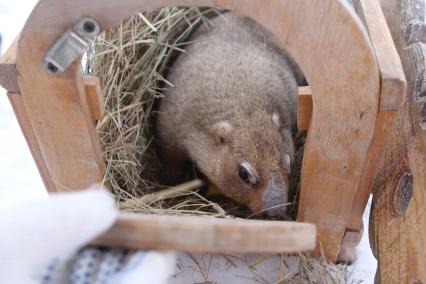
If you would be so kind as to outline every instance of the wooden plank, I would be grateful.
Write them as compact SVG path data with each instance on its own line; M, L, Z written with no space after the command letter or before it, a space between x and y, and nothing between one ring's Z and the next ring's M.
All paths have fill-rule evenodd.
M10 93L20 93L19 87L17 81L16 57L18 41L19 39L19 34L14 40L11 45L0 59L0 85Z
M85 90L89 107L90 113L93 121L100 120L104 115L104 104L103 93L101 87L99 78L95 76L84 76L83 78Z
M30 120L27 115L23 100L20 94L8 93L7 95L24 136L40 174L44 184L46 188L54 188L52 181L45 165L43 157L36 137Z
M136 248L193 252L237 253L272 252L278 253L307 251L315 249L316 243L316 230L314 225L294 222L259 221L253 220L223 219L208 217L159 216L151 215L135 216L122 214L114 226L93 243L98 244L131 248Z
M358 231L362 226L362 219L368 200L373 188L374 179L377 173L381 156L388 142L389 137L394 128L394 127L398 112L394 111L384 111L379 113L376 123L374 136L369 148L369 150L365 164L363 169L362 176L352 207L351 214L348 224L348 229Z
M381 78L380 105L380 111L375 126L375 132L368 151L367 157L358 189L352 206L352 210L348 225L348 229L358 231L362 225L362 217L370 194L372 189L374 178L376 174L379 160L382 154L388 138L390 134L393 130L398 111L401 106L406 94L406 81L401 62L378 0L358 0L354 2L354 6L368 30L374 50L378 64Z
M305 148L298 216L298 220L317 224L320 238L327 257L335 261L345 231L355 193L359 183L369 144L372 138L379 105L379 83L378 68L368 38L360 22L341 0L292 1L254 0L247 2L235 0L127 0L118 2L110 0L77 0L73 1L57 0L40 0L23 30L18 47L17 66L19 71L18 82L31 121L41 149L46 166L58 190L71 190L85 187L92 183L101 181L103 177L103 164L91 119L78 64L72 66L61 75L52 75L43 70L42 61L47 49L63 31L82 15L90 15L97 20L103 29L128 17L136 11L150 10L164 6L186 5L219 6L251 16L276 35L294 57L304 72L315 94L311 125ZM46 21L46 15L61 15L50 17ZM328 59L325 65L323 58Z
M421 127L422 115L422 110L425 106L425 100L419 99L418 95L426 84L423 80L423 75L426 65L426 46L421 43L413 43L413 38L407 36L409 23L413 21L425 22L426 1L422 0L386 0L381 3L407 77L408 93L407 100L397 118L396 129L390 137L374 183L373 192L373 201L370 219L370 242L373 250L379 262L376 278L378 283L426 283L426 217L424 213L426 208L426 131Z
M312 94L310 89L308 86L300 87L298 89L297 119L297 123L298 129L300 131L307 131L309 127L312 115L313 107Z
M399 56L395 46L380 5L379 0L354 0L354 6L358 14L364 22L371 39L374 50L379 67L381 80L380 103L380 111L398 111L402 105L406 92L406 81Z
M54 188L51 178L47 169L35 134L30 120L27 114L17 81L17 75L16 60L18 43L21 35L18 35L0 59L0 85L7 90L7 95L23 134L34 160L43 182L46 188Z

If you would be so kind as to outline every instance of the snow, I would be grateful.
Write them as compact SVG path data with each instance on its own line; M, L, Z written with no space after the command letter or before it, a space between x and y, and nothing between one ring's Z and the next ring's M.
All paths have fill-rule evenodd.
M0 208L9 207L46 197L46 193L42 182L20 129L6 95L5 90L0 87ZM0 32L2 36L2 52L4 52L22 28L27 17L37 1L33 0L21 0L17 1L5 0L0 0ZM370 250L368 238L368 227L369 205L364 215L364 234L360 244L357 248L358 259L353 265L353 279L362 279L364 283L374 283L374 276L377 264ZM227 262L223 258L215 255L213 265L210 269L209 280L213 278L221 283L248 283L248 278L253 278L253 272L245 270L245 268L229 269ZM196 279L201 281L206 275L197 275L192 272L178 274L173 280L172 283L187 283ZM271 271L278 269L276 264L272 263L255 272L263 279L271 279ZM180 253L180 261L185 265L195 268L189 257ZM204 258L210 256L204 254Z
M372 253L369 242L368 228L369 226L369 219L371 204L371 196L363 216L364 230L362 238L360 243L356 249L356 253L358 257L357 261L352 265L354 267L353 276L354 279L360 279L364 281L363 283L374 283L374 278L377 266L377 262L375 258Z
M285 261L287 265L281 265L281 259L279 255L256 254L252 255L248 255L234 254L230 255L214 254L192 254L178 253L177 264L178 270L175 276L171 279L170 283L174 284L183 283L232 283L236 284L243 283L277 283L280 279L290 280L293 275L298 272L298 261L297 257L286 257ZM365 230L360 245L355 249L358 256L357 261L347 269L350 275L348 283L374 283L374 279L377 263L373 255L369 246L368 235L368 230ZM363 218L365 228L368 228L368 218L371 199ZM342 270L329 268L332 272L340 274L334 279L343 279L345 274ZM318 265L314 276L322 273L327 274L322 266ZM329 279L326 283L334 281Z

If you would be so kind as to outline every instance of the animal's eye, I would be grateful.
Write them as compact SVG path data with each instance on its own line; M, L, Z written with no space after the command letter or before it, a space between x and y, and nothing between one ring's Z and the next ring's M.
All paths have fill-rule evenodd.
M249 175L248 171L243 167L241 165L239 168L239 176L241 179L242 180L246 182L248 181Z
M257 172L249 162L244 162L240 164L238 170L238 174L241 180L247 183L252 185L256 185L259 181L259 176Z
M221 144L225 144L225 138L224 137L220 137L220 142Z

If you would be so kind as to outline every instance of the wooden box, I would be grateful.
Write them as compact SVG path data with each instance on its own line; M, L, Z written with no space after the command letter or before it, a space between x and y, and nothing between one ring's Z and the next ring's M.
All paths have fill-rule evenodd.
M18 39L3 57L0 66L0 82L8 91L8 95L48 192L56 192L83 189L94 183L102 182L105 170L92 120L93 81L82 78L79 59L62 72L52 73L43 62L49 49L64 32L84 15L95 19L103 30L139 11L151 10L165 6L218 6L250 16L274 33L300 65L310 85L310 89L301 89L299 104L299 126L308 130L302 169L298 221L305 223L237 220L204 219L200 217L138 216L123 214L113 228L98 239L97 243L137 248L172 249L190 251L229 252L293 252L313 249L316 244L316 232L314 224L318 230L318 238L327 257L335 261L342 246L354 246L353 236L359 234L362 226L362 215L370 192L381 153L405 94L406 84L399 57L377 0L357 2L359 16L344 0L154 0L126 0L122 1L100 0L40 0L28 20Z

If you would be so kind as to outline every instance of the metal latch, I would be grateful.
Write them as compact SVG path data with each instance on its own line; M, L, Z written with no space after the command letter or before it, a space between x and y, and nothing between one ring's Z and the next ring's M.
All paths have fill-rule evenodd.
M44 66L50 73L57 73L64 72L72 63L76 59L83 54L84 51L99 33L100 32L100 28L97 22L92 17L82 17L77 21L61 35L49 49L44 59Z

